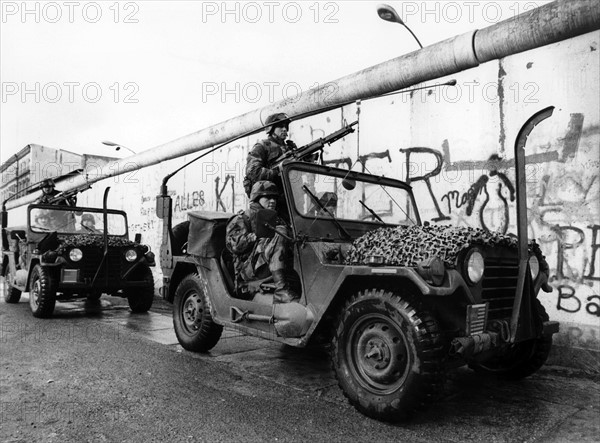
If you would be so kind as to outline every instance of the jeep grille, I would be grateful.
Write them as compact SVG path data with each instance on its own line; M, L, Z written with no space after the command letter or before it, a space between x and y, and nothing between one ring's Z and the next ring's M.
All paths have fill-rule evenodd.
M482 296L483 300L489 303L488 320L503 319L507 319L511 317L516 292L518 277L518 258L514 257L508 258L490 257L486 257L484 276L482 283Z
M93 278L101 262L103 255L103 250L99 248L82 248L83 254L81 269L83 281L94 279ZM109 248L106 262L98 278L100 278L106 275L106 270L110 279L120 279L122 274L122 255L120 249Z

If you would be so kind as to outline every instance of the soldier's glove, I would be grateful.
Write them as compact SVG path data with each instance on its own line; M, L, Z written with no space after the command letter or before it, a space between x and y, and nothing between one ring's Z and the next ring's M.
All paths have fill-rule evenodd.
M289 150L290 150L294 151L298 149L297 145L292 140L288 140L286 141L286 145L288 149Z

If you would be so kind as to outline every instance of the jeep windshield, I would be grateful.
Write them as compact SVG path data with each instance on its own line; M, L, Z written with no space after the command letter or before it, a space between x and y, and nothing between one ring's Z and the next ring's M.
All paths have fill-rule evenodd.
M104 216L101 210L63 206L44 206L42 207L31 207L29 211L29 224L31 231L39 233L52 232L56 232L59 234L78 234L103 235L104 231ZM120 211L108 211L107 218L107 223L108 235L121 236L127 235L127 221L125 215Z
M353 239L367 231L383 226L412 225L421 224L410 186L401 181L347 170L306 163L290 163L284 168L287 178L286 182L292 198L289 204L298 232L333 239L347 237L345 230ZM322 228L325 223L330 228Z

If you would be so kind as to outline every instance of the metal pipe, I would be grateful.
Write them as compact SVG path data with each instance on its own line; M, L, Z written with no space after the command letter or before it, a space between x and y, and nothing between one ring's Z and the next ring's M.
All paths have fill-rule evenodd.
M529 118L521 128L516 139L514 153L517 182L516 192L517 202L517 232L519 241L518 248L519 267L517 284L510 326L510 343L517 341L517 335L519 327L525 330L526 326L519 325L519 320L521 317L521 308L523 301L529 303L530 294L525 294L524 291L530 291L529 285L525 285L528 269L529 252L528 247L527 198L527 179L525 167L526 162L525 157L525 148L527 140L533 129L540 123L551 116L554 110L554 106L550 106L539 111Z
M129 157L114 162L99 170L86 171L91 178L81 176L74 179L65 190L150 166L215 146L248 132L257 131L263 126L267 116L277 112L284 112L292 117L395 91L475 67L482 63L574 37L600 28L600 11L595 0L558 0L481 30L459 35L416 51L368 68L307 91L294 98L284 100L241 115ZM40 193L35 193L10 202L6 207L11 209L34 201Z

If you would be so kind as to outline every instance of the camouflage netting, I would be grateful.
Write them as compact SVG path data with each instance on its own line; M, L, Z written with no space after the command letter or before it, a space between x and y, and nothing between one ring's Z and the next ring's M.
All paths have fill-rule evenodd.
M61 254L70 248L77 247L93 247L104 248L103 235L92 235L82 234L80 235L76 235L65 237L58 237L61 242L57 252ZM133 247L137 245L136 243L127 239L120 237L108 236L108 247Z
M389 265L414 267L421 261L435 255L444 261L446 266L454 268L458 254L469 246L478 244L483 246L518 248L518 241L516 237L469 227L456 227L439 225L400 227L393 228L382 228L369 232L355 240L346 259L346 264L365 264L368 257L376 255L384 257L385 264ZM541 257L538 245L533 240L529 245L530 250L535 251Z

